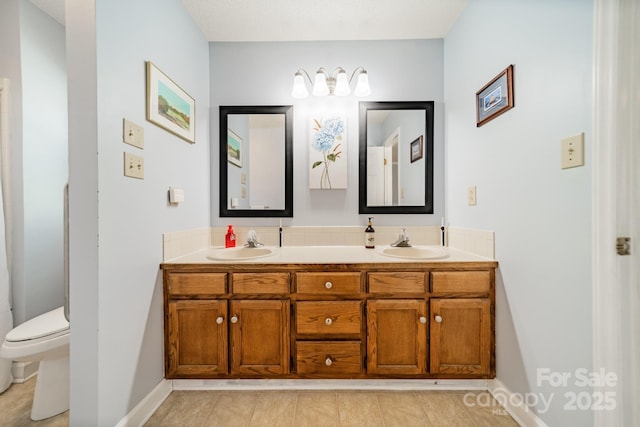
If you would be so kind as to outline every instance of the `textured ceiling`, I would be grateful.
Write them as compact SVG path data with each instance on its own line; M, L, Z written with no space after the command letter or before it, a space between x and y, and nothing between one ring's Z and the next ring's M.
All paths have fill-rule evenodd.
M417 39L444 38L449 30L467 5L469 0L180 0L197 25L209 41L280 41ZM64 25L64 0L32 0L30 1Z

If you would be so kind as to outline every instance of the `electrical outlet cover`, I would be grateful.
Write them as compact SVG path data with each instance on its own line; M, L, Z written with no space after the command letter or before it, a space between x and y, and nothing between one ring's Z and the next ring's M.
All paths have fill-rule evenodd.
M584 133L580 133L580 134L561 140L561 168L564 169L582 166L584 166Z

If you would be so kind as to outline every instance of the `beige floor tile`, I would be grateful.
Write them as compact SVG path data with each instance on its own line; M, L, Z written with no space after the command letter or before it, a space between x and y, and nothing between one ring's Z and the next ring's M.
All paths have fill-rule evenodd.
M339 412L339 422L341 426L357 427L362 426L370 427L375 426L383 426L378 402L375 393L371 392L355 392L338 392L337 396Z
M462 403L477 427L518 427L518 424L494 398L490 394L488 391L481 391L477 392L469 392L463 395L458 394L457 397Z
M326 391L328 392L299 392L298 395L293 424L296 427L323 427L338 426L339 422L337 398L336 392Z
M0 426L5 427L30 427L34 426L41 427L65 427L69 425L69 415L67 411L62 414L44 420L36 421L32 421L30 416L37 375L25 382L18 384L13 384L0 395Z
M259 400L260 393L248 391L235 391L231 392L213 392L219 395L215 406L203 425L209 427L235 427L248 426L257 404Z
M414 393L419 401L429 420L434 426L443 427L471 427L475 426L462 401L459 396L462 394L456 392L438 391L419 391Z
M148 426L160 426L164 427L173 426L199 426L203 424L212 410L218 398L218 394L207 391L175 391L168 397L172 399L170 406L172 409L166 412L164 417L159 420L154 420L150 419L146 424Z
M290 392L271 391L261 393L249 424L250 427L278 427L291 426L293 421L293 416L296 408L297 392Z
M418 397L412 393L402 392L381 392L376 394L380 409L383 422L385 427L409 427L413 426L418 427L428 427L432 426L428 419L426 414L421 405Z

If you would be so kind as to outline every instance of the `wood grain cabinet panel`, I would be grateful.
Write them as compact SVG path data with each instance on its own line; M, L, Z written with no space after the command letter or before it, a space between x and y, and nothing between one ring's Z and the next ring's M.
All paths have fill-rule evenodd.
M234 300L230 302L231 373L245 375L251 377L267 375L281 375L289 373L290 336L289 315L290 302L278 300Z
M296 327L298 337L305 336L312 336L321 335L325 337L351 337L359 338L361 333L362 325L362 305L361 301L300 301L296 303Z
M360 374L362 371L362 362L361 345L360 341L301 341L296 344L297 351L296 364L298 373L303 375L312 374L328 377Z
M422 300L390 300L368 300L367 305L367 347L368 361L367 372L373 374L425 374L427 364L427 323L426 302Z
M168 331L165 344L167 349L166 368L166 378L198 378L228 373L227 321L227 301L214 301L198 300L196 301L176 301L168 304Z
M490 305L490 299L452 299L431 299L430 304L431 312L430 335L430 353L431 359L430 372L434 374L473 375L488 375L490 371L490 359L492 351L492 335Z
M361 274L358 272L300 272L296 273L297 289L297 293L302 294L329 295L356 294L361 291Z

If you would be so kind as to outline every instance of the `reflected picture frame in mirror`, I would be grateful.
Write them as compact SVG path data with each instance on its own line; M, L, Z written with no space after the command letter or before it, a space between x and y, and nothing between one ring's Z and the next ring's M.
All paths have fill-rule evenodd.
M220 123L219 134L219 205L220 217L293 217L293 106L219 106ZM251 143L253 134L254 145L258 140L262 144L275 144L274 148L263 147L264 152L252 155ZM262 200L251 202L251 194L258 194L262 196L271 192L277 201L273 203ZM263 191L252 191L259 185L272 185ZM229 134L234 136L233 149L229 149ZM253 122L271 123L253 129ZM264 129L276 123L275 129ZM240 124L246 121L246 129ZM256 170L252 168L260 168L260 176Z
M434 101L391 101L389 102L359 102L359 214L432 214L434 210ZM400 172L404 167L404 174Z

